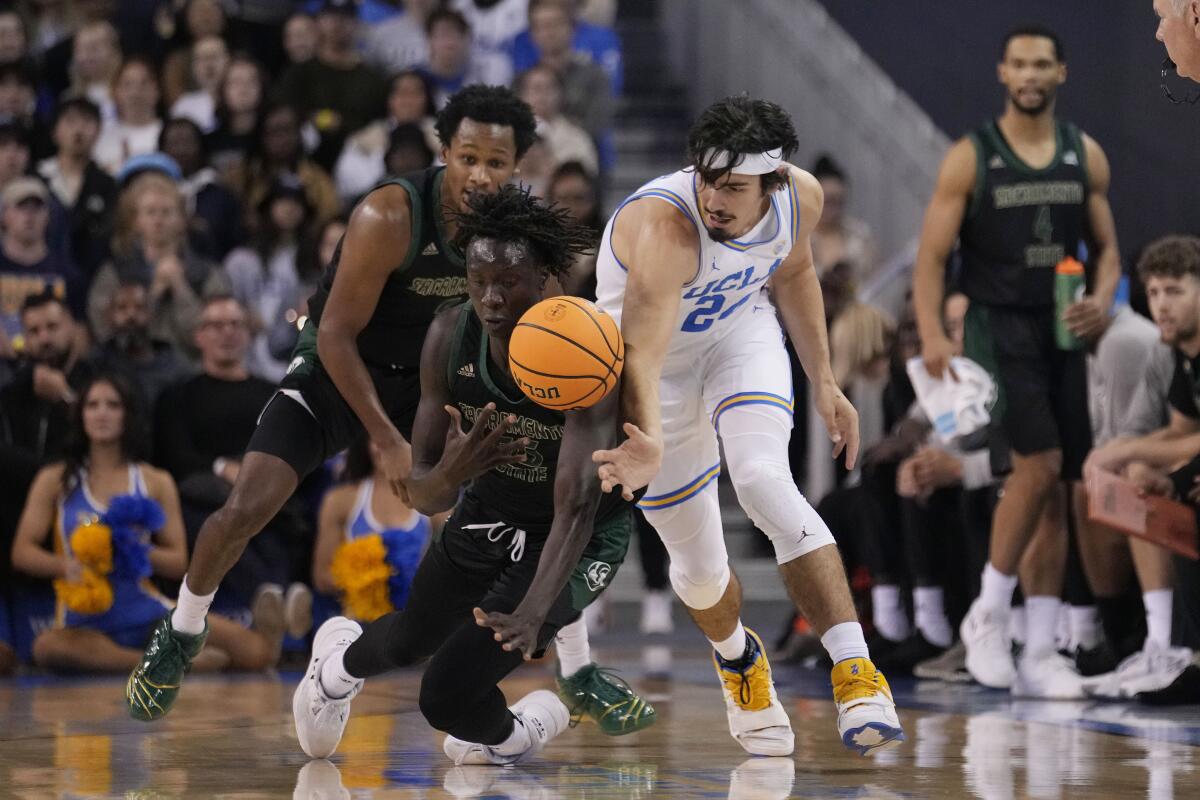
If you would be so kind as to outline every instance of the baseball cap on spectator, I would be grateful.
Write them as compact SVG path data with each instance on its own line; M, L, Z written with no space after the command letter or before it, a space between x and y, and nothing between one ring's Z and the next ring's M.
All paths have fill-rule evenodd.
M318 10L318 14L328 13L354 16L358 16L358 0L324 0L321 4Z
M116 178L119 185L125 186L136 176L145 172L152 171L160 172L174 181L180 181L182 177L182 172L177 162L166 154L159 152L154 152L135 156L126 160L117 173Z
M31 199L38 199L44 204L48 204L49 198L49 193L44 183L39 179L28 176L23 176L11 180L0 195L0 205L5 207L14 206Z

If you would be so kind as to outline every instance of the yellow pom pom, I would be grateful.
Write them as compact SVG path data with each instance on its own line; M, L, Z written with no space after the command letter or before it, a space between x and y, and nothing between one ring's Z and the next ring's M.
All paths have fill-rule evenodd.
M69 582L65 580L55 580L53 584L57 596L71 612L86 615L94 615L104 613L112 607L114 599L112 586L106 578L85 566L79 582Z
M372 621L394 610L391 603L388 582L392 571L386 560L386 547L377 533L343 542L338 548L334 555L331 565L332 578L342 597L343 609L349 617L362 621Z
M74 530L70 538L71 551L76 559L85 567L101 575L106 575L112 571L113 565L112 532L108 525L97 522L82 524Z

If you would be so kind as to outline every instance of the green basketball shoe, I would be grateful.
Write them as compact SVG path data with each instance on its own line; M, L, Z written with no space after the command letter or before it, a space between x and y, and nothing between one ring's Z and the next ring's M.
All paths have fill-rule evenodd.
M141 662L130 675L126 687L126 697L129 713L133 718L144 721L156 720L166 715L177 697L184 674L190 670L192 660L202 649L209 632L207 621L203 633L195 635L181 634L171 628L171 613L156 625Z
M584 715L594 721L606 735L617 736L634 732L650 726L656 721L656 710L634 692L626 682L609 671L590 663L568 678L563 677L556 667L558 693L570 711L572 727L578 724Z

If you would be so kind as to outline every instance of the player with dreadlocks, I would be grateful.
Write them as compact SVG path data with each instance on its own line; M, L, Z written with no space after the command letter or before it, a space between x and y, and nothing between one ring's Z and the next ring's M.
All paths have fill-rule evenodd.
M530 758L567 726L571 712L552 691L537 690L508 708L497 683L523 662L546 648L558 629L576 619L604 586L588 576L596 561L615 571L624 558L632 530L631 504L618 494L603 494L590 458L593 451L616 443L618 391L588 409L560 412L538 406L523 395L508 372L508 340L522 313L544 298L548 278L564 275L576 256L592 248L588 232L569 223L565 211L548 208L521 189L507 185L496 194L471 196L467 213L456 216L458 231L455 241L464 253L469 301L440 312L429 329L421 357L421 397L414 426L413 469L407 486L414 507L427 514L453 507L453 514L418 566L406 607L362 628L341 616L324 624L315 636L313 660L295 695L293 709L299 742L309 755L320 758L334 752L346 723L350 702L367 677L432 657L421 682L419 708L432 726L447 733L443 750L457 764L511 764ZM618 679L607 676L603 685L621 701L608 703L631 730L649 725L655 712Z

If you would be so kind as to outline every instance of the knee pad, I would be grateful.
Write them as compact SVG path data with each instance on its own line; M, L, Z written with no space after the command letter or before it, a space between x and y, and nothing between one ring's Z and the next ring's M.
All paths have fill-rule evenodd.
M718 603L728 587L731 575L727 560L722 562L715 572L696 572L688 573L672 564L669 569L669 578L675 593L688 608L696 610L704 610L712 607Z
M746 461L732 477L734 486L742 508L759 529L766 533L772 543L779 564L784 564L821 547L836 543L834 537L825 523L799 491L787 466L775 461L762 459Z

